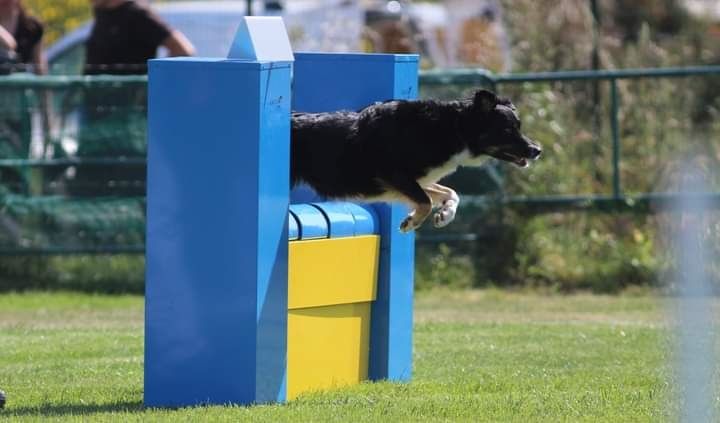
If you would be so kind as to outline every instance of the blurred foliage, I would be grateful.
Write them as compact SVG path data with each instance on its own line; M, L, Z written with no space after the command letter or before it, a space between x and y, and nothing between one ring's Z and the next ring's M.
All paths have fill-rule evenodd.
M53 0L23 0L23 3L31 14L39 18L45 25L45 34L43 40L43 45L48 46L65 34L73 30L89 19L91 18L91 8L89 0L65 0L61 1Z
M418 248L416 256L416 277L415 281L417 289L425 289L438 286L442 286L452 288L469 288L473 286L475 282L474 268L472 260L472 255L467 251L463 251L461 246L458 248L452 248L445 244L441 244L436 248Z
M672 286L674 276L668 257L670 237L684 216L674 213L631 213L563 212L536 215L492 209L465 201L455 223L439 232L427 225L418 233L420 238L449 233L474 233L477 242L417 244L417 284L420 289L438 284L456 288L487 285L520 285L543 286L561 290L587 289L612 293L631 285ZM717 24L685 14L680 0L598 0L600 20L597 28L587 0L543 0L541 8L536 0L500 0L509 35L514 72L548 71L592 68L593 46L598 47L599 67L607 69L720 64L720 31ZM609 83L566 82L501 85L500 92L512 99L519 108L525 133L544 144L545 156L526 171L502 164L498 171L505 195L610 194L612 185ZM674 179L685 162L709 171L720 165L720 77L625 80L618 84L621 106L619 117L622 143L621 182L626 194L676 190ZM45 287L56 286L70 288L142 291L142 257L107 257L5 258L0 262L0 288L13 289L24 286ZM47 23L47 44L90 17L88 0L26 0L26 5ZM455 98L473 90L472 86L423 87L423 96ZM710 219L705 236L720 251L720 225ZM720 275L720 264L711 263L711 275ZM712 175L711 186L718 189L717 175Z
M717 59L720 49L716 32L712 30L712 22L701 21L688 15L682 6L682 0L598 0L599 10L597 33L589 0L544 0L542 9L532 0L501 0L504 10L504 16L511 38L512 54L515 72L585 69L591 68L592 51L596 32L602 68L651 67L708 63Z
M30 290L52 290L57 291L68 290L90 292L117 293L127 293L140 294L144 293L144 257L140 255L121 255L93 256L81 255L75 256L3 257L0 261L0 292Z
M473 232L479 237L472 247L418 245L418 278L425 286L427 275L435 275L439 284L448 284L438 272L451 261L446 252L469 255L474 265L457 284L545 286L564 291L588 289L600 292L616 292L632 285L672 287L677 283L671 260L671 239L687 214L665 212L643 213L562 212L545 214L519 214L506 209L487 213L467 206L460 211L460 220L442 231ZM720 191L719 175L712 170L720 168L720 84L716 75L707 77L624 80L619 82L621 151L620 176L624 194L675 191L679 171L688 161L693 168L706 170L711 190ZM500 163L505 195L558 195L611 194L612 183L609 82L571 82L508 84L498 86L501 93L511 98L520 111L524 132L544 145L544 156L526 171ZM638 68L716 64L720 62L720 39L712 24L687 15L676 0L599 0L601 18L597 41L601 68ZM592 63L593 17L587 1L565 0L545 0L541 9L534 0L503 0L505 21L510 31L514 72L546 71L590 68ZM720 233L718 215L709 216L704 235L716 251L720 251ZM474 87L434 87L422 94L449 98L470 92ZM708 269L715 285L720 288L720 266L711 260ZM439 234L432 228L422 228L419 237Z
M516 265L510 282L541 286L546 285L555 286L565 291L577 289L590 289L601 292L613 292L631 285L640 284L655 284L658 270L668 261L659 260L655 246L655 221L652 216L640 216L628 214L603 214L583 212L557 213L534 217L517 226L518 236L522 243L515 256Z

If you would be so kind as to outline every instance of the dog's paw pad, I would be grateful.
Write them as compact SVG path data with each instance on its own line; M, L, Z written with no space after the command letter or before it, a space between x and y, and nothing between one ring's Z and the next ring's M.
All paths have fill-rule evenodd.
M420 225L413 221L413 217L411 216L407 216L402 222L400 226L400 231L404 233L410 232L420 226Z
M455 216L455 209L450 207L444 207L439 210L433 215L433 222L435 227L440 228L446 226L454 220Z
M412 224L412 219L409 215L401 222L400 229L401 232L406 233L412 230L413 229Z

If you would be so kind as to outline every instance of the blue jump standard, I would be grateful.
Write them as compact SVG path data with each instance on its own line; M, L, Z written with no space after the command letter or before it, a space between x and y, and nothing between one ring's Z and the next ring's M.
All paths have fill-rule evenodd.
M408 210L402 205L325 203L308 189L291 194L289 184L290 109L311 112L361 108L376 101L417 97L417 55L313 54L297 54L294 63L191 58L159 59L150 62L149 87L145 377L145 405L150 406L185 406L203 404L252 404L286 400L288 293L288 237L341 236L371 232L381 234L380 264L376 300L372 303L368 378L409 381L412 367L412 324L414 236L397 231ZM325 221L325 235L311 235L317 228L306 220L314 215L319 226ZM291 97L291 74L294 91Z

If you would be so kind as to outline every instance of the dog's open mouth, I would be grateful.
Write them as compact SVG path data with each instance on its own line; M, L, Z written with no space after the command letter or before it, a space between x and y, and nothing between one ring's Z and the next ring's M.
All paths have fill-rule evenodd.
M512 163L521 168L525 168L529 166L529 159L525 158L508 153L504 152L497 156L496 158Z
M512 161L515 165L516 165L522 168L525 168L529 166L529 163L527 159L523 158L517 158Z

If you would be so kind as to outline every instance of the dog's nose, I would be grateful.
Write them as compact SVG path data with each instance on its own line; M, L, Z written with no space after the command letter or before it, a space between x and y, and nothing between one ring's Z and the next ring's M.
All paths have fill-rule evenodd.
M530 145L529 149L530 151L529 157L532 159L538 159L542 152L542 148L538 145Z

